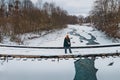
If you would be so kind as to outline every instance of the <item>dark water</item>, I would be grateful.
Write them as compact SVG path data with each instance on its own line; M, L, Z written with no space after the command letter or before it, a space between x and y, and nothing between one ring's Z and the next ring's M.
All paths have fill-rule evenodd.
M97 80L96 74L97 70L94 66L94 59L80 59L74 62L76 74L75 75L74 80ZM88 39L88 38L83 36L76 32L78 31L76 29L72 29L71 33L70 31L69 34L79 37L80 42L87 41L86 45L93 45L100 44L94 40L97 40L95 39L97 38L90 33L87 34L92 38Z
M80 59L74 62L75 66L76 74L74 80L97 80L96 74L97 70L94 66L94 59L89 59L85 58L87 59Z
M87 44L85 45L91 45L100 44L94 40L97 40L95 39L97 38L90 33L87 34L91 36L91 38L89 39L83 36L76 32L77 30L76 29L72 29L71 33L70 31L69 34L79 37L80 41L80 42L87 41Z

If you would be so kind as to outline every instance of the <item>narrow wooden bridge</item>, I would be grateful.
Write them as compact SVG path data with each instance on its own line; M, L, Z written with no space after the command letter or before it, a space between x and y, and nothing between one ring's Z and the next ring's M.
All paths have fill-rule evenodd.
M79 55L74 54L68 55L69 54L61 55L24 55L20 54L22 55L18 54L20 55L16 54L1 54L0 52L0 60L9 60L9 58L36 58L34 59L38 58L37 59L45 58L50 59L54 58L58 59L63 58L91 58L102 57L106 57L113 56L111 57L120 56L120 54L119 50L114 51L116 52L111 53L107 53L107 52L100 54L86 54L82 55L78 54ZM114 47L112 48L119 47L120 50L120 44L114 44L112 45L97 45L87 46L75 47L71 47L71 49L82 49L93 48L91 49L96 48L107 48L112 47L110 48ZM4 45L0 45L0 49L2 47L12 48L10 47L15 48L26 48L29 49L27 48L36 49L64 49L64 47L38 47L24 46L14 46Z

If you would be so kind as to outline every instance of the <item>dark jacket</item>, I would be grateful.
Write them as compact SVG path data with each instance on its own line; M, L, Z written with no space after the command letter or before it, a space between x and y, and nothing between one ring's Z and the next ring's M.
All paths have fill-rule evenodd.
M68 47L67 48L71 46L70 39L71 38L65 38L64 41L64 47Z

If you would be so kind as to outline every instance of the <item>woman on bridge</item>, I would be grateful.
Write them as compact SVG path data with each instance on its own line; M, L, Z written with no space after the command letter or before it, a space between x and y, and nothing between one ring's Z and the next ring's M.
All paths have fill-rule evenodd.
M68 35L66 35L66 37L64 39L64 43L65 53L67 53L67 49L69 49L69 52L72 53L70 46L71 48L71 44L70 39Z

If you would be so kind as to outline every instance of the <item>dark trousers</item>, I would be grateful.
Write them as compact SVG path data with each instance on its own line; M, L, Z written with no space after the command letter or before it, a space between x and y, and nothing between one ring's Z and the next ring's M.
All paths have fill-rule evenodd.
M65 53L67 53L67 49L69 49L69 53L73 53L72 52L70 47L64 47L65 49Z

